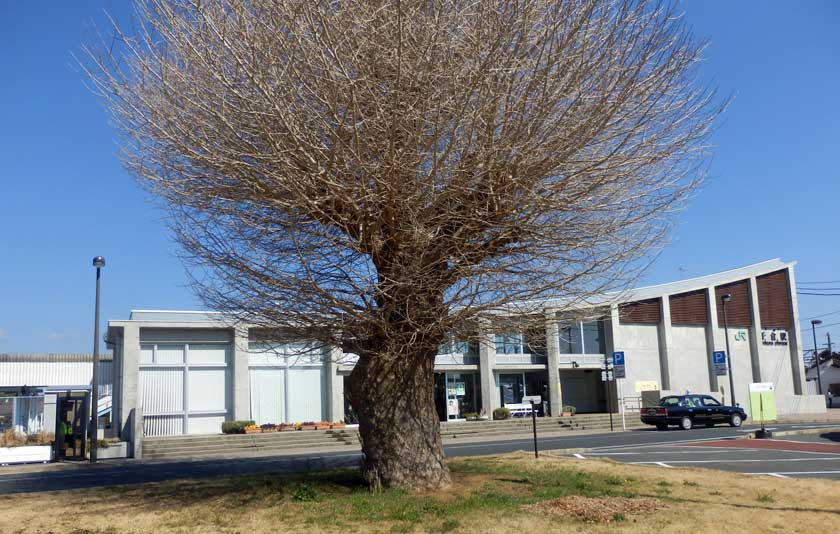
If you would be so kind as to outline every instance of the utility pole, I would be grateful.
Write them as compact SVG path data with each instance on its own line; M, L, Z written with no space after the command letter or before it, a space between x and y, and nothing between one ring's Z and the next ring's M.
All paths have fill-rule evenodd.
M819 349L817 345L817 341L815 331L816 326L822 324L821 320L816 319L811 321L813 338L814 344L814 353L819 393L818 394L822 395L821 373L820 364Z
M91 393L92 414L90 427L90 463L96 463L97 459L98 435L98 407L99 369L100 301L100 276L101 270L105 265L105 259L100 256L94 257L92 263L96 270L95 310L93 360L92 386Z

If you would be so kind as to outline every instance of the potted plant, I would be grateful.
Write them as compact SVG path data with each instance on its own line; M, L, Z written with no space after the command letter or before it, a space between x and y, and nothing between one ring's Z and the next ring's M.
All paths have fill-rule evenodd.
M326 430L330 429L331 423L327 421L320 421L315 423L316 430Z
M502 420L509 419L511 415L510 409L504 407L500 407L493 410L493 420Z
M468 421L475 421L479 420L479 414L474 412L464 413L464 418Z
M103 459L126 458L128 449L128 443L115 438L105 438L97 441L97 459Z
M244 427L244 433L248 434L252 434L261 433L262 431L260 427L255 425L256 424L252 424Z
M571 405L564 405L563 408L562 412L562 416L567 417L574 416L576 412L576 410L575 406Z
M278 431L278 426L272 423L265 423L267 424L260 425L260 428L263 433L276 432Z
M50 462L53 458L53 448L54 434L42 432L25 435L12 430L8 430L0 434L0 464L36 462Z
M290 431L294 431L298 430L297 426L293 423L281 423L279 426L279 431L283 432Z
M302 423L300 427L302 431L303 430L314 430L318 427L314 421L307 421Z

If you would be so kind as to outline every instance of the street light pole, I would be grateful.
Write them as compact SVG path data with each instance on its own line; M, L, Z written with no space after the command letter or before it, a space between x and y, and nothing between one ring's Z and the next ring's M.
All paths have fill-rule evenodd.
M725 336L725 340L727 356L727 362L729 374L730 395L731 401L731 407L736 405L734 386L734 383L732 361L732 355L730 349L728 330L728 324L726 310L726 305L731 299L731 294L728 293L722 296Z
M822 324L822 320L816 319L811 321L813 338L814 342L814 349L816 368L817 379L818 383L819 395L822 395L821 374L820 370L820 366L819 349L818 349L815 331L815 326Z
M99 353L100 321L100 282L101 268L105 266L105 261L104 257L98 256L93 259L93 265L96 269L95 315L93 357L93 366L92 389L91 399L92 413L90 428L90 462L94 464L97 460L98 434L98 398L99 376Z

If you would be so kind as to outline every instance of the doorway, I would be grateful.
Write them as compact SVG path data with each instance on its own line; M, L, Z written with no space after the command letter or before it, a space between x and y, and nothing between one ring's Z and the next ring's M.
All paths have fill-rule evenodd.
M88 393L81 395L74 395L57 398L56 434L56 459L60 461L66 460L75 461L84 461L86 456L86 444L88 421Z

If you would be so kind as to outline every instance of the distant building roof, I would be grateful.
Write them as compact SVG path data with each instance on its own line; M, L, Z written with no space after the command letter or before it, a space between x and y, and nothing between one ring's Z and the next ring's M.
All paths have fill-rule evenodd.
M0 362L93 362L93 354L50 353L0 353ZM113 356L109 353L104 353L100 355L100 361L112 360Z

